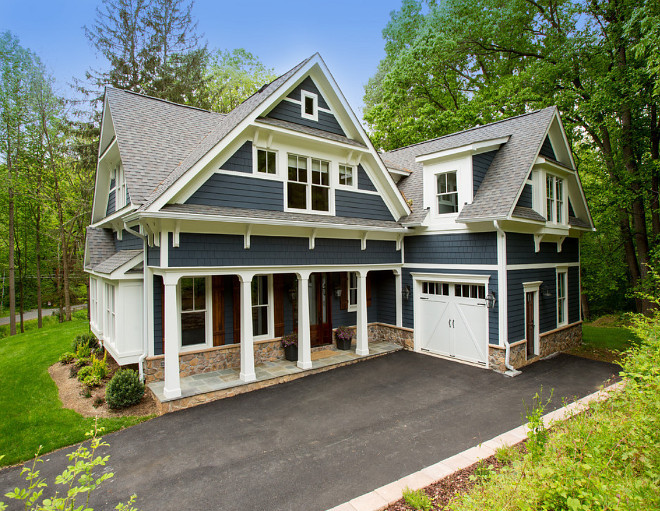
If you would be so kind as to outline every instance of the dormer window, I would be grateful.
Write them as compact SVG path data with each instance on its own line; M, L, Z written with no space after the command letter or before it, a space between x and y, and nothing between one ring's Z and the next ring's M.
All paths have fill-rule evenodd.
M456 170L436 175L437 189L436 191L438 214L454 213L458 212L458 194Z
M127 197L127 193L123 170L121 164L117 164L110 172L110 193L115 192L115 209L118 210L125 206L128 202Z
M565 218L564 209L565 205L564 194L564 182L561 178L548 174L546 177L546 217L547 221L560 224L565 223Z
M301 93L301 115L303 118L315 121L318 121L318 96L314 93L302 90Z
M354 187L354 169L352 166L340 164L339 167L339 184L343 186Z

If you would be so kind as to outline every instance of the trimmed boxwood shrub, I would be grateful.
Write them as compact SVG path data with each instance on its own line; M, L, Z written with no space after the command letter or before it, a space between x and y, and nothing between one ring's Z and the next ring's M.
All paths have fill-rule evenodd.
M106 401L109 407L113 409L125 408L139 402L143 397L145 390L145 386L139 379L138 373L131 369L120 369L114 375L106 387Z

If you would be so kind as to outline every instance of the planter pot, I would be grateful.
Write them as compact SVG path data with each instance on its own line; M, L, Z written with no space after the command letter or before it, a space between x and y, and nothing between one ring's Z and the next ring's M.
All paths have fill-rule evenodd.
M336 340L337 348L340 350L350 350L351 348L352 339L343 339L337 338Z
M298 349L297 345L289 345L284 348L284 351L286 360L290 361L294 361L294 362L298 360Z

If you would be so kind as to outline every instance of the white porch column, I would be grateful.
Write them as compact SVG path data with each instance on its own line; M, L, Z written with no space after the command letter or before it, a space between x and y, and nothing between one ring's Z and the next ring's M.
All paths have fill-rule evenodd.
M396 313L396 327L402 327L402 274L400 269L393 270L395 281L395 291Z
M256 381L256 375L254 365L254 357L253 336L251 284L253 276L252 274L238 274L241 283L240 288L240 355L241 366L240 373L240 379L245 382L251 382Z
M176 398L181 396L180 378L179 371L179 352L180 338L179 313L177 303L177 287L179 276L163 274L164 292L164 327L163 338L164 350L164 386L163 391L165 398L170 399Z
M366 284L367 275L366 271L356 271L357 283L357 336L356 354L362 356L369 355L369 350L368 346L367 307Z
M309 272L298 273L298 359L297 366L304 370L312 368L311 353L311 340L310 325L309 302Z

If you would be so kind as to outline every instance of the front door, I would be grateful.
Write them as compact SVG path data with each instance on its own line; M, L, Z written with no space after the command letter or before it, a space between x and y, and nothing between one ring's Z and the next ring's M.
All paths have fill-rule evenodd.
M331 302L329 292L328 274L324 273L315 273L310 276L309 283L310 326L311 346L318 346L332 343L331 308L330 309Z
M535 320L535 292L526 292L526 326L527 356L531 357L535 355L535 333L536 329Z

